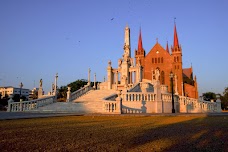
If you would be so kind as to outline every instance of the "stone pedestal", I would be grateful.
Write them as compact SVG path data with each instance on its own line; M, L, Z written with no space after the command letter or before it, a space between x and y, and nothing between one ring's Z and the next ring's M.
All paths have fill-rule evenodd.
M71 90L70 92L71 88L72 87L68 87L67 95L67 99L66 102L70 102Z
M41 88L39 88L38 93L38 99L41 98L42 98L43 94L43 89Z
M154 84L154 92L156 95L155 103L155 107L156 109L155 108L156 113L163 113L163 103L161 95L161 90L160 81L158 80L156 80Z

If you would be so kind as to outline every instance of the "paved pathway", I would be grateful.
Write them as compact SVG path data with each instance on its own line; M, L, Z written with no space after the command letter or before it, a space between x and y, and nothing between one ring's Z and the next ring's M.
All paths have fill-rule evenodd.
M67 113L36 113L32 112L34 113L30 112L0 112L0 120L15 119L19 119L32 118L36 118L51 117L62 116L79 115L83 115L83 114Z
M92 114L68 113L44 113L26 112L0 112L0 120L20 119L37 118L51 117L64 116L80 116L84 115L91 116L117 116L114 114ZM228 112L223 112L221 113L198 113L188 114L184 113L166 114L123 114L118 116L228 116Z

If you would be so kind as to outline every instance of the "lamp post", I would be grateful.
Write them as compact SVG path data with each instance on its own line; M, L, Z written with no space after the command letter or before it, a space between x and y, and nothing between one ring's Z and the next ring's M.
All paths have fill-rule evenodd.
M19 85L20 89L20 101L21 99L21 93L23 85L22 81Z
M170 76L171 86L172 100L172 113L175 113L174 104L174 96L173 85L173 81L174 75L171 70Z

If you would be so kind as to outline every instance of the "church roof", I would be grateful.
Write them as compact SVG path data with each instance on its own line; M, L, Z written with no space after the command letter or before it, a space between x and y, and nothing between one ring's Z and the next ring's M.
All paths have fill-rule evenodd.
M177 34L176 25L175 23L174 30L174 41L173 45L174 49L176 46L179 47L178 37Z
M186 68L184 69L183 70L183 74L186 76L191 79L192 72L192 68Z
M140 27L140 31L138 43L138 50L143 50L142 39L141 33L141 29Z

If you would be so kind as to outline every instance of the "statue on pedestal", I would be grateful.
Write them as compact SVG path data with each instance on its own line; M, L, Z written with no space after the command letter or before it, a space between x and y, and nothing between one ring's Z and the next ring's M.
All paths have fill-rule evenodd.
M40 79L40 86L38 87L42 88L42 85L43 81L44 80Z

